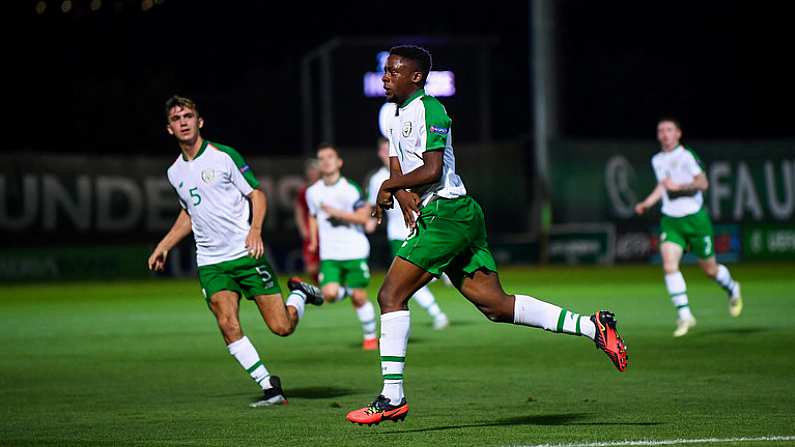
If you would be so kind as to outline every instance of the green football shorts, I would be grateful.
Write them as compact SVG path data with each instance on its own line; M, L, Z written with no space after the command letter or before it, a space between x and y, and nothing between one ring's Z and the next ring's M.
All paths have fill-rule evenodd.
M251 300L254 296L263 295L282 294L276 274L264 256L257 260L250 256L245 256L237 259L199 267L198 274L204 296L208 303L213 294L225 290L233 291Z
M484 214L480 206L470 195L453 199L437 198L421 209L416 228L402 244L397 253L398 256L416 265L437 277L446 272L454 284L460 284L464 275L470 275L480 269L496 272L496 264L487 244Z
M370 273L366 259L355 259L351 260L320 260L319 280L321 287L330 283L336 283L346 287L360 289L365 288L369 285Z
M685 251L689 248L694 255L701 259L706 259L714 255L713 238L713 228L708 214L704 208L701 209L695 213L681 217L672 217L663 215L661 222L661 227L660 242L671 242L681 246Z
M402 245L404 241L405 240L393 239L389 241L390 248L391 250L391 254L393 258L397 256L398 251Z

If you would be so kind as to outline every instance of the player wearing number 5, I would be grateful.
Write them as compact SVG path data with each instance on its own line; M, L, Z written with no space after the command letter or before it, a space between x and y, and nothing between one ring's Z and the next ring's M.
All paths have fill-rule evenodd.
M229 351L262 389L264 395L250 406L268 406L286 402L279 378L270 375L251 342L243 333L239 319L239 302L241 295L255 302L268 328L277 335L288 336L294 331L304 311L305 303L319 305L323 302L320 289L295 279L288 281L290 292L285 305L276 275L264 256L264 244L260 235L268 201L250 167L239 153L232 148L204 140L199 132L204 123L194 101L174 95L166 103L167 132L177 139L181 153L168 170L168 179L177 194L182 208L172 228L159 243L149 258L148 265L151 270L162 272L169 250L192 232L196 243L198 274L205 300L213 314Z
M740 315L743 305L740 292L740 284L733 280L727 267L716 262L713 240L713 231L709 216L703 205L703 193L709 186L699 159L692 150L679 144L682 134L680 123L671 117L658 120L657 137L662 149L652 159L652 164L658 183L646 199L636 205L635 210L637 214L642 214L662 198L662 214L660 244L666 287L678 314L677 327L673 334L676 338L684 335L697 323L689 307L685 280L678 267L684 250L688 249L699 258L699 266L726 291L729 297L728 308L731 316L736 317Z

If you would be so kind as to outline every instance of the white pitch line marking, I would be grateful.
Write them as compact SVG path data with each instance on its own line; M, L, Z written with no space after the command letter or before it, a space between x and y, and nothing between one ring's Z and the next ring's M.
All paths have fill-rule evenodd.
M732 442L736 443L747 442L767 442L790 441L795 440L795 436L764 436L762 437L751 437L717 438L685 439L658 440L635 440L600 442L580 443L566 444L542 444L518 446L521 447L612 447L635 446L661 446L674 445L697 444L725 443Z

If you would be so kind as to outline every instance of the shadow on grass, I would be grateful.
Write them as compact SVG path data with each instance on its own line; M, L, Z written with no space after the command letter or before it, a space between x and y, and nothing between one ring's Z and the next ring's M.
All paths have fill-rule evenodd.
M316 386L314 387L292 388L285 388L285 395L289 398L317 399L332 398L354 394L357 391L346 388L332 387Z
M717 335L738 335L743 336L757 334L770 331L768 328L758 327L742 327L740 328L723 328L712 330L705 330L701 332L696 332L692 335L706 336Z
M492 422L454 425L431 427L419 429L384 432L378 432L378 434L392 434L452 430L466 428L495 427L502 426L530 425L545 426L576 425L590 426L588 425L600 426L604 425L647 426L659 425L662 423L656 422L575 422L588 416L587 414L577 413L568 413L566 414L555 414L523 416L498 419Z

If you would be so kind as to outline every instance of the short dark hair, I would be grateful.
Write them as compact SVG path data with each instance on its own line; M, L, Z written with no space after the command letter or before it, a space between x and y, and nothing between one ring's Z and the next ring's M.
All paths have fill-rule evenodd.
M165 112L166 120L168 120L169 113L172 108L176 107L189 108L195 111L197 116L199 116L199 111L195 101L186 97L181 96L177 95L172 95L165 103Z
M670 122L674 124L677 129L682 130L681 124L680 124L679 120L671 116L664 116L659 119L658 119L657 123L658 125L663 122Z
M429 51L421 47L413 45L401 45L390 48L390 53L398 56L412 60L416 63L418 69L423 75L422 84L424 85L429 73L432 68L432 57Z
M335 145L329 142L322 142L316 146L316 152L319 152L320 150L327 149L332 149L337 155L338 156L340 155L338 150Z

